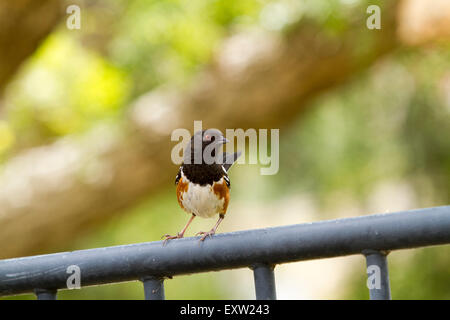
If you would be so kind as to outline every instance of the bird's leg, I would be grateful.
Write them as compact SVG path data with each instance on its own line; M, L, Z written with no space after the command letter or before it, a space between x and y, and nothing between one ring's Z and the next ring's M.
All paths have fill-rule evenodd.
M172 236L168 234L163 235L162 237L165 237L164 244L168 241L166 240L172 239L183 238L185 232L188 227L195 217L195 213L194 215L193 213L191 217L185 226L182 230L182 231L177 233L177 235L173 236Z
M200 241L204 241L207 236L212 237L212 235L214 235L219 225L222 221L224 218L224 214L220 214L217 222L213 228L210 231L206 232L201 231L196 234L196 236L201 234L202 236L200 240Z

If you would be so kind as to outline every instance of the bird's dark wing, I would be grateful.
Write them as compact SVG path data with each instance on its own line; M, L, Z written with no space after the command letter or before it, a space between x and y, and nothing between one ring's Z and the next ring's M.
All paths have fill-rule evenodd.
M227 174L223 174L225 175L223 177L225 181L227 186L229 187L227 188L231 188L231 185L230 180Z
M181 165L180 168L175 179L175 185L177 185L181 177L182 167Z
M230 154L231 153L223 153L223 165L222 165L226 172L228 172L229 169L233 164L239 157L241 155L241 151Z

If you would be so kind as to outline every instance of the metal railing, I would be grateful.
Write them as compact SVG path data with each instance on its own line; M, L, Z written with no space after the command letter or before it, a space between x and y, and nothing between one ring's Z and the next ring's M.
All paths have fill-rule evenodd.
M67 289L68 268L75 266L80 269L81 285L86 286L133 280L142 280L146 299L164 299L164 280L179 275L248 267L253 270L256 295L256 299L276 299L274 269L277 264L314 259L329 258L348 255L361 254L366 257L367 270L374 270L375 276L379 277L378 285L369 288L370 299L391 299L387 261L388 252L394 250L445 244L450 244L450 206L439 207L384 214L380 214L278 227L219 234L202 242L196 237L173 240L164 245L162 241L75 251L28 257L0 260L0 296L34 292L38 299L56 299L57 289Z

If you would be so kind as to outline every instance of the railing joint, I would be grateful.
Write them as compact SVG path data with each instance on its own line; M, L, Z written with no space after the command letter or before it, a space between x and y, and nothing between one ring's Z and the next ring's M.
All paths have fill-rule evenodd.
M46 289L38 288L33 290L38 300L56 300L57 298L57 290L55 289Z
M388 250L378 250L370 249L366 249L361 251L362 254L367 257L369 255L375 254L379 254L384 256L388 256L388 254L392 251Z
M249 266L253 271L254 276L255 292L257 300L276 300L276 289L274 273L274 269L275 265L267 263L256 263Z
M167 277L161 276L146 276L139 280L143 283L144 289L144 293L146 301L147 300L164 300L165 298L164 281Z

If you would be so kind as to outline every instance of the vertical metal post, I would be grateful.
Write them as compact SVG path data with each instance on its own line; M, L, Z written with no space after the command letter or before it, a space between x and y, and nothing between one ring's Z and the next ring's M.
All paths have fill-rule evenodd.
M164 279L161 277L155 277L151 276L153 277L148 277L144 278L141 280L143 283L144 287L145 299L148 300L164 300L165 298L164 285Z
M253 271L254 275L255 290L256 296L256 300L276 300L276 290L274 272L274 265L266 264L256 264L251 267Z
M362 252L366 256L367 272L368 276L367 283L367 287L369 288L370 300L391 300L391 293L390 289L388 269L387 258L387 252L383 252L371 250L366 250Z
M41 289L36 289L34 290L36 297L37 295L37 300L56 300L57 292L57 290Z

